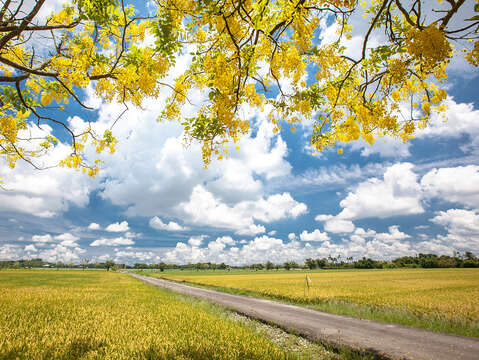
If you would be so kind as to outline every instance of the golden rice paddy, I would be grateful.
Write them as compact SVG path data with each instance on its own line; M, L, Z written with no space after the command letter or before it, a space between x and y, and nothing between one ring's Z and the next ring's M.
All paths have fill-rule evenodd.
M479 269L467 269L411 269L344 271L325 271L305 272L301 271L279 272L274 271L258 273L250 272L243 274L220 274L216 275L211 270L207 275L200 273L196 274L164 273L159 276L179 281L183 280L193 283L249 291L262 295L291 300L295 302L318 303L332 301L345 302L362 305L369 305L386 308L406 310L411 313L418 314L428 314L444 316L452 318L457 317L474 321L479 321ZM312 283L309 291L305 280L306 273L310 276Z
M264 338L238 323L219 317L205 309L183 301L172 295L142 283L128 275L102 271L41 271L0 271L0 359L284 359L290 356Z

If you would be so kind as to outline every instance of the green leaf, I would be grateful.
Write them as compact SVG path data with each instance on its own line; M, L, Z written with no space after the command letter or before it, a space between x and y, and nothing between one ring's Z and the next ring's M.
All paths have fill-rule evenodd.
M477 15L473 17L465 20L466 21L475 21L479 20L479 15Z

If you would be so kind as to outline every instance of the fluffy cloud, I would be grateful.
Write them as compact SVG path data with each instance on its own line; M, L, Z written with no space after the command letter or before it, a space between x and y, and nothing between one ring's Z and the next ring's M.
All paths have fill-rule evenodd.
M376 240L389 244L397 242L405 239L410 238L410 236L400 231L399 230L399 226L395 225L396 226L390 226L388 230L390 231L387 233L380 233L376 234L375 239Z
M471 151L475 153L479 150L479 124L477 120L479 116L479 110L474 109L473 103L457 103L452 97L448 97L445 103L448 107L444 118L440 116L434 115L428 125L425 129L417 133L417 138L435 138L439 137L460 139L463 135L470 140L466 142L462 146L463 151Z
M314 242L325 241L329 241L330 239L327 233L321 232L320 230L316 229L313 232L309 233L305 230L300 234L300 240L303 241Z
M389 136L385 136L387 137L377 139L373 145L369 145L369 144L362 140L355 141L347 144L348 147L353 151L361 151L359 155L366 157L376 154L386 158L405 158L411 155L410 152L411 142L404 143L401 139L399 139Z
M458 103L452 97L448 97L445 101L447 109L443 116L433 115L426 128L416 131L415 138L420 139L428 139L440 137L458 139L464 137L467 139L460 148L465 152L479 154L479 125L477 121L479 114L479 110L474 109L473 103ZM369 156L374 154L378 154L384 157L403 158L410 156L410 148L415 141L404 143L399 139L388 137L379 139L371 146L363 141L358 141L347 144L353 150L360 150L362 156Z
M369 163L363 166L355 164L348 165L342 164L327 166L323 166L319 168L311 168L296 176L288 177L286 183L290 186L299 187L310 186L319 187L322 189L326 189L342 188L351 183L356 183L364 179L369 177L382 175L387 164L385 163ZM282 179L282 185L286 182Z
M330 219L325 222L324 228L327 232L336 233L350 233L354 231L355 230L355 226L352 221L336 218L332 218L334 219Z
M26 245L24 249L25 252L37 252L37 248L32 244L28 244L30 245Z
M115 249L115 254L114 252L113 260L118 263L135 262L139 262L156 263L162 261L159 255L152 251L146 251L130 248L126 250Z
M208 236L204 235L200 235L198 236L193 236L189 238L188 243L190 245L196 247L200 247L203 242L203 240Z
M421 184L428 197L433 197L479 209L479 166L474 165L460 167L433 169L426 174L421 180Z
M450 209L446 211L441 211L430 221L444 227L447 231L447 235L438 235L433 243L436 247L443 250L448 249L450 253L454 250L469 251L479 252L479 215L476 211L472 211L460 209Z
M374 234L370 231L363 234L362 235L358 233L351 237L351 242L356 245L354 251L346 249L348 254L357 258L364 256L380 259L389 259L400 256L413 255L415 254L415 245L409 241L404 240L410 237L410 236L400 231L398 226L391 226L388 233L380 233Z
M214 253L218 253L224 250L227 245L233 246L236 242L229 236L218 237L215 241L208 242L208 249L209 251Z
M290 217L295 218L307 211L307 207L304 203L300 203L293 199L289 193L278 194L272 195L265 199L261 198L256 201L243 201L231 207L216 198L202 186L198 185L194 190L189 201L185 203L180 204L180 208L190 217L190 221L196 224L235 230L240 234L255 234L265 232L264 226L259 226L253 223L257 220L268 223Z
M129 230L128 222L127 221L123 221L120 223L118 222L108 225L105 230L109 232L124 232Z
M291 250L282 254L281 252L284 247L289 248L294 248L298 246L297 243L288 245L284 244L282 240L264 235L248 242L244 242L243 248L232 246L226 249L226 245L233 245L237 242L228 237L218 238L214 241L209 242L207 247L201 248L181 243L177 243L176 247L165 254L167 261L184 263L189 262L206 262L210 261L218 263L224 262L230 264L240 264L265 261L269 259L273 259L279 262L292 254Z
M320 222L329 220L335 217L332 215L320 214L315 217L315 220Z
M156 216L149 220L149 226L153 228L158 230L175 231L183 231L190 230L186 227L183 227L177 223L172 221L171 221L167 224L162 221L159 217Z
M89 230L100 230L101 228L99 224L92 222L88 227Z
M43 218L49 218L67 211L71 204L82 207L88 204L90 189L93 180L71 169L52 167L71 153L71 147L61 143L54 147L47 156L35 161L37 167L46 168L41 171L36 170L29 164L24 161L18 161L14 169L11 168L3 162L0 165L0 176L3 182L3 187L9 191L0 191L0 211L19 212ZM41 129L31 124L28 129L19 131L18 138L42 138L52 134L52 128L44 124ZM41 140L33 140L29 142L20 142L25 148L35 150Z
M235 245L236 243L236 241L230 236L221 236L223 237L218 237L216 240L216 242L222 243L226 245Z
M72 248L64 246L60 244L57 244L50 248L42 251L38 253L38 257L43 259L44 261L53 262L61 261L65 263L70 262L79 262L80 256L86 252L84 249L77 247Z
M238 265L256 263L263 263L267 261L272 261L276 263L282 263L289 260L293 260L300 263L309 257L326 257L330 255L335 256L359 258L363 256L378 258L388 258L405 255L414 255L417 251L415 244L409 241L409 235L399 231L398 226L392 226L387 233L376 233L375 231L356 228L354 233L340 243L333 243L318 230L309 233L303 230L301 240L305 238L313 244L296 241L283 242L283 240L265 235L257 237L250 241L239 241L243 246L232 246L228 248L219 238L214 241L209 242L207 246L202 248L191 244L179 243L165 254L166 261L180 263L209 262L223 262L233 265ZM315 242L311 239L323 238L321 242Z
M79 246L78 245L77 242L80 238L76 236L69 233L65 233L54 237L55 240L60 241L60 245L61 245L65 247L75 248Z
M263 225L250 224L248 227L242 228L236 231L235 234L239 235L252 236L263 233L267 230L266 229Z
M185 149L180 126L174 123L164 123L159 125L156 121L159 113L158 101L145 103L145 108L154 110L141 111L136 109L125 114L128 119L123 119L115 127L115 134L120 141L114 158L106 158L107 167L103 173L105 180L102 184L101 196L114 204L127 207L126 214L130 216L151 216L183 218L185 214L176 206L180 203L187 203L191 198L196 188L200 186L230 207L242 201L258 199L263 193L263 179L270 179L289 174L291 166L285 159L287 152L286 144L279 136L274 134L271 125L264 114L256 112L246 116L252 118L252 125L256 127L254 135L247 135L239 143L239 150L232 150L227 161L213 161L205 171L202 165L201 146L195 143ZM102 103L100 120L107 123L112 121L108 115L111 111L102 111L112 106ZM132 171L124 172L125 165Z
M12 244L6 244L4 245L0 245L0 260L16 260L21 258L23 254L22 248L20 246Z
M443 226L450 232L456 234L464 235L479 236L479 214L476 213L476 211L472 211L459 209L452 209L445 211L440 211L431 221L439 225Z
M36 235L32 236L32 241L38 243L47 243L52 242L54 241L52 236L50 234L47 234L43 235Z
M55 240L66 241L78 241L80 238L76 236L69 233L64 233L59 235L58 235L54 237Z
M53 243L58 242L64 247L69 247L73 248L78 247L77 242L80 238L70 233L62 233L64 234L57 235L52 237L50 234L40 235L36 235L32 236L32 241L40 245L40 246L44 246L49 243Z
M279 246L283 245L283 241L280 239L275 238L264 235L260 237L257 237L252 241L243 247L243 249L254 250L262 251L271 250L278 247Z
M423 213L424 210L421 204L421 188L417 180L417 175L412 171L413 165L409 163L399 163L392 166L387 169L382 180L375 178L370 179L359 184L356 189L348 194L339 204L343 209L337 218L352 220L371 217L385 218L400 215L409 215Z
M123 237L119 237L115 238L102 238L94 241L89 245L93 247L102 246L116 246L127 245L131 245L135 244L135 242L129 238Z

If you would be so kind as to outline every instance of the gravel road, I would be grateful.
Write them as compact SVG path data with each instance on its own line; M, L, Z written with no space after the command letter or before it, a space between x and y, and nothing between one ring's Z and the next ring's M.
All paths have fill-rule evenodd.
M179 283L143 276L132 274L132 276L149 284L183 294L200 298L224 306L244 315L263 321L275 324L280 327L301 335L311 340L358 349L368 350L389 359L440 360L479 360L479 339L439 333L405 326L358 319L346 316L336 315L274 301L238 295L224 293L190 286Z

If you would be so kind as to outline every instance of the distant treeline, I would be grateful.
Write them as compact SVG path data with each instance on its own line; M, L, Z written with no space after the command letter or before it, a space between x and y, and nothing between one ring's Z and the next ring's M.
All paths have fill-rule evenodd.
M290 261L280 264L276 264L270 261L254 264L242 266L231 266L224 263L218 264L209 262L205 263L190 263L182 265L172 264L168 264L164 262L153 264L141 263L137 263L132 266L125 264L117 264L111 260L93 263L88 259L82 259L80 263L46 262L39 258L35 259L8 261L0 261L0 268L54 268L58 269L62 268L99 269L113 270L122 269L156 269L163 271L168 269L187 270L222 270L241 269L264 270L276 270L283 269L287 270L296 269L348 269L355 268L359 269L408 268L470 268L479 267L479 258L471 252L466 252L463 254L456 252L451 256L446 255L424 254L420 253L415 256L406 256L397 258L389 261L379 260L375 260L364 257L355 261L352 257L343 258L339 255L336 257L330 256L316 259L308 258L302 265L294 261Z
M289 261L279 264L270 261L242 266L231 266L224 263L218 264L209 262L205 263L192 263L181 265L161 263L155 264L137 263L132 267L136 269L158 269L161 271L168 269L191 270L220 270L241 269L264 270L276 270L283 269L287 270L296 269L340 269L355 268L359 269L388 268L434 268L479 267L479 258L471 252L466 252L463 254L456 252L451 256L446 255L424 254L421 253L416 256L407 256L394 259L390 261L376 260L364 257L356 260L351 257L343 258L339 255L335 257L320 258L316 259L309 258L305 260L304 264L299 264L294 261Z
M123 268L127 265L123 264L116 264L111 260L104 262L99 262L93 263L88 259L82 259L80 263L72 263L74 262L65 263L60 261L58 262L50 262L44 261L40 258L36 258L32 259L24 259L16 260L0 261L0 269L4 268L15 269L21 268L30 269L34 268L57 269L63 269L68 268L75 269L104 269L108 270L113 269Z
M321 268L347 268L368 269L379 268L377 269L388 268L449 268L464 267L468 268L479 267L479 258L475 256L472 252L465 252L463 255L456 251L453 256L430 254L424 254L420 253L415 256L406 256L397 258L390 261L376 260L364 257L358 260L354 260L351 258L342 259L338 256L337 258L332 257L317 259L306 259L305 266L310 269Z

